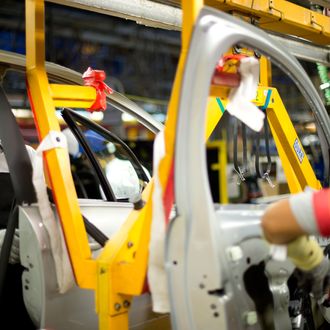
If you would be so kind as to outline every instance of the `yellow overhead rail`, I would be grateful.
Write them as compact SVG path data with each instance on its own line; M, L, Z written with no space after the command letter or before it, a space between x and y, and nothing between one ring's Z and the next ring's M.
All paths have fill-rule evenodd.
M254 24L263 29L304 38L316 44L323 45L330 45L330 17L321 14L285 0L204 0L205 5L212 7L230 14L244 16ZM180 0L174 2L180 3Z
M210 0L205 3L225 12L238 12L249 16L257 26L263 29L281 33L293 35L304 38L318 44L325 45L329 45L330 35L330 18L324 15L284 0L250 0L246 1L242 0Z

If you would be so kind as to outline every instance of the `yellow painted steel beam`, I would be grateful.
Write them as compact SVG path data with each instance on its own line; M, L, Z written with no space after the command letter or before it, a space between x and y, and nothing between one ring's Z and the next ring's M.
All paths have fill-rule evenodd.
M90 260L90 252L88 246L87 237L85 233L68 163L68 157L65 151L58 149L47 152L45 157L62 223L70 255L78 284L82 287L91 288L96 287L96 306L99 317L99 323L100 329L128 329L128 309L132 296L141 293L146 274L152 210L152 202L151 195L153 187L151 182L142 194L147 203L141 211L132 211L125 223L106 246L96 263ZM27 51L29 55L27 61L27 72L33 104L39 105L35 109L36 120L41 138L45 137L50 130L59 130L59 126L55 116L55 106L53 98L65 102L69 100L61 90L53 85L51 90L44 69L44 9L42 0L26 0L27 6ZM192 27L203 2L199 0L193 2L184 0L184 29L182 37L182 50L169 109L168 117L165 130L166 150L166 157L162 160L160 169L162 186L165 187L173 159L176 119L182 78ZM210 98L208 108L207 136L211 133L222 114L215 106L215 98ZM265 102L265 93L261 90L255 101L261 105Z
M304 38L320 45L329 45L330 33L330 17L321 14L284 0L206 0L205 3L210 6L223 11L231 13L236 12L240 15L245 15L248 17L253 18L256 25L263 29L281 33L293 35Z
M73 182L67 150L60 148L55 148L44 153L44 157L52 190L61 222L76 280L79 286L83 288L92 288L96 286L96 265L95 261L91 260L91 254L85 229L79 206L74 184ZM26 0L26 65L28 86L34 112L35 121L40 139L45 138L51 130L56 131L60 131L60 127L55 112L55 107L50 90L48 80L45 69L44 26L44 0Z
M206 116L205 139L208 140L221 118L223 114L223 112L219 107L218 103L215 97L209 97L208 102L206 114Z
M195 21L203 5L203 0L182 0L183 21L182 26L182 43L180 56L173 87L169 104L166 122L164 131L166 156L160 161L160 181L164 191L166 186L173 159L174 146L177 112L180 97L180 93L183 74L192 31Z
M149 201L141 211L133 211L125 223L114 237L106 246L99 259L95 262L91 261L86 234L84 230L70 171L68 166L67 155L65 150L55 150L48 151L45 158L49 171L51 183L59 211L70 255L78 284L82 287L89 288L96 288L96 306L99 316L99 325L101 329L128 329L128 309L132 295L137 295L141 293L145 279L147 266L152 206L151 194L153 186L151 182L145 190L142 197ZM41 139L51 130L59 130L59 126L55 116L55 105L62 106L70 106L77 105L87 107L93 100L94 91L80 88L74 90L70 87L59 85L49 85L44 68L44 4L42 0L27 0L27 7L27 72L31 95L33 103L38 105L35 109L36 121ZM177 85L181 83L183 65L188 47L192 27L203 1L200 1L191 8L188 0L186 1L187 13L189 24L182 36L185 51L181 59L181 72L177 81ZM215 101L211 99L208 113L211 121L218 121L222 115L215 106ZM207 130L209 135L216 124L207 124ZM180 93L176 92L176 104ZM173 125L172 129L173 133L175 129Z
M53 100L55 107L60 107L83 108L87 108L87 109L91 107L95 101L96 97L96 90L94 87L84 86L66 85L54 84L50 84L50 88L51 92L50 94Z
M207 143L207 148L213 148L217 149L218 155L218 163L215 163L211 165L211 169L215 171L218 171L219 181L218 179L219 189L219 202L222 204L228 204L229 200L228 196L227 181L227 172L226 174L227 166L227 144L226 140L217 140L215 141L211 141Z
M230 88L215 85L211 85L209 94L210 96L215 98L219 98L224 101L226 101L230 91Z
M97 261L98 265L96 298L97 312L99 316L99 327L101 330L112 329L127 329L128 319L128 308L123 306L135 296L141 294L146 277L151 225L152 215L152 199L153 181L151 181L143 192L143 199L147 201L143 209L139 211L132 211L130 215L124 224L107 244ZM208 103L206 125L206 140L208 139L222 116L222 114L215 98L210 96ZM220 157L224 158L222 152ZM225 196L224 190L222 195Z
M103 330L110 329L116 329L121 330L128 329L128 312L132 296L141 294L143 289L146 277L150 236L150 232L152 215L152 202L153 181L151 181L142 193L142 199L148 201L140 211L133 210L125 222L106 245L97 260L98 268L97 272L98 276L96 292L96 307L99 318L99 329Z
M218 151L219 164L222 168L222 169L219 174L219 179L220 188L219 186L220 192L220 203L224 204L228 204L229 200L228 194L227 173L227 142L225 138L222 142L221 140L220 150L219 148Z
M271 86L272 84L272 76L271 63L266 57L262 56L261 57L259 61L260 77L259 82L261 86Z
M228 93L229 89L225 87L226 88L224 88L217 86L211 86L210 93L211 93L213 97L220 98L221 101L225 109L228 102ZM274 88L259 86L257 90L256 97L254 100L250 100L257 106L264 106L266 101L267 95L268 90ZM272 106L272 100L270 100L269 106Z
M264 107L269 89L272 91L267 110L268 119L273 137L278 151L289 187L291 193L296 193L302 191L307 186L317 189L321 189L321 184L317 179L311 165L298 137L290 118L278 92L276 88L274 88L259 86L257 92L256 99L251 101L256 105ZM212 89L214 97L219 91L220 99L224 107L226 107L227 101L225 96L226 92L221 92L219 87ZM302 152L304 156L302 160L300 161L296 153Z
M96 298L100 329L128 329L128 310L125 306L133 296L141 293L147 268L148 252L152 211L152 182L142 195L147 204L139 211L132 211L125 223L108 243L97 261L98 265L98 274ZM192 1L184 0L183 4L184 12L184 25L182 39L182 49L171 99L165 130L166 156L162 159L160 167L160 174L161 184L165 189L173 159L176 119L183 72L192 27L203 1ZM207 114L206 139L210 135L216 124L222 115L214 97L209 97ZM266 96L269 89L259 87L255 101L257 105L263 106L266 101ZM221 97L225 103L228 89L219 88L211 85L211 95ZM308 164L304 163L304 168L309 171ZM312 182L312 179L307 179L306 182ZM269 107L275 102L271 100ZM222 153L221 162L224 162Z
M268 119L270 126L276 145L288 183L291 194L303 191L306 186L316 189L321 189L321 184L317 179L311 165L299 139L288 114L278 92L275 88L272 88L272 98L273 102L270 105L267 110Z
M98 282L96 298L97 302L97 310L99 317L99 326L101 330L110 329L127 329L128 310L122 309L116 310L116 306L122 305L134 295L140 294L142 290L147 270L148 252L149 246L152 212L152 200L153 182L151 182L143 192L143 199L147 202L141 211L132 211L125 223L108 243L98 259ZM166 154L160 172L161 183L165 186L169 171L172 163L174 146L176 114L176 108L179 102L180 88L185 60L190 38L191 30L194 22L202 5L202 1L196 1L192 4L189 0L185 0L184 22L188 22L183 30L182 41L182 50L171 99L169 112L171 113L166 124L165 132ZM208 138L222 115L215 98L210 97L207 111L206 138ZM105 279L107 273L108 280Z

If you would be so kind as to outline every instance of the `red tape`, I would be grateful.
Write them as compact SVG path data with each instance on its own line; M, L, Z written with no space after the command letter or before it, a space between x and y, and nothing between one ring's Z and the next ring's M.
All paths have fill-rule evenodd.
M174 161L173 159L171 166L169 175L163 198L163 202L165 215L165 220L166 226L169 222L169 218L174 202Z
M113 91L104 81L106 79L106 75L104 71L102 70L93 70L90 66L84 73L82 77L84 81L84 85L94 87L96 90L96 97L95 101L92 106L87 110L91 112L96 111L105 111L107 106L106 101L106 93L110 94L114 92Z

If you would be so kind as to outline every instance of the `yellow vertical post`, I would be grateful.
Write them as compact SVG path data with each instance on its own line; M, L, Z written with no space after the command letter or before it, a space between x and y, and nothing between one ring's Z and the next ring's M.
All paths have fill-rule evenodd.
M97 260L97 266L98 276L96 292L96 309L99 316L99 330L105 330L111 329L116 330L123 330L128 329L128 314L130 302L133 296L141 294L146 274L148 258L152 209L151 198L153 187L153 181L151 181L142 193L143 200L147 200L146 205L140 210L133 210L125 222L107 243Z
M185 63L191 35L194 23L203 5L203 0L182 0L182 6L183 18L181 39L182 39L181 51L171 96L169 104L167 117L164 132L166 156L160 161L160 182L164 190L166 185L173 159L175 132L177 117L177 111L179 102L181 86Z
M209 95L208 101L206 115L205 135L205 139L208 140L217 125L221 118L223 114L223 109L220 109L218 102L217 103L216 97L210 96Z
M55 148L44 153L45 162L48 170L49 177L57 208L60 217L76 280L80 287L87 288L91 288L95 287L95 278L96 264L91 259L91 255L85 230L71 173L69 160L67 150L60 148ZM53 100L50 93L50 89L45 67L45 44L44 21L44 0L26 0L26 71L30 97L31 99L31 106L34 111L34 116L40 140L44 139L51 131L60 131L60 127L57 119Z
M305 153L293 125L277 90L273 87L272 92L272 101L267 111L268 115L268 119L270 126L282 164L288 182L289 188L291 193L296 193L302 191L307 186L317 189L321 188L320 182L317 179L306 154Z
M218 172L219 197L219 202L222 204L228 204L229 200L228 198L227 177L226 171L227 167L227 154L226 137L224 136L223 140L213 141L207 143L207 147L209 148L213 148L217 149L217 156L218 162L216 163L211 164L211 169Z
M285 139L279 137L279 128L274 130L273 128L275 124L275 118L282 117L280 118L286 117L288 118L285 108L279 96L277 91L274 90L272 96L276 98L276 106L274 109L276 113L276 116L274 116L274 112L270 109L266 109L268 116L268 121L272 130L273 135L277 148L278 152L288 183L289 189L291 193L296 193L302 191L307 184L302 179L298 179L297 174L294 170L292 166L293 161L289 158L287 154L283 148L283 142ZM261 56L260 61L260 85L264 87L272 85L271 63L265 56ZM287 132L289 133L291 131L291 127ZM287 135L286 138L290 138Z
M227 141L225 135L223 139L223 140L220 141L220 148L218 149L218 153L219 165L220 163L221 167L219 170L219 182L220 188L219 186L220 196L220 203L223 204L228 204L229 200L228 198L227 171Z
M261 56L261 57L259 61L260 71L260 77L259 79L260 85L265 87L267 86L271 86L272 82L272 78L271 63L265 56Z
M183 18L182 31L182 47L181 51L187 51L189 47L190 40L193 27L199 13L205 1L201 0L183 0L181 1L182 5Z

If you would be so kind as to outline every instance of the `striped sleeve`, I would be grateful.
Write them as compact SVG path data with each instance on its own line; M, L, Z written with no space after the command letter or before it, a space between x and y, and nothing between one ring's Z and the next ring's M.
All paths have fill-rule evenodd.
M311 235L318 235L319 231L313 205L313 196L315 192L310 190L304 192L290 196L289 201L290 207L297 222L302 229L307 233Z
M300 227L307 233L311 235L315 235L330 236L330 189L329 188L318 191L305 191L305 192L293 195L289 199L290 207Z
M330 236L330 189L323 189L321 190L313 193L313 207L319 232L322 236Z

